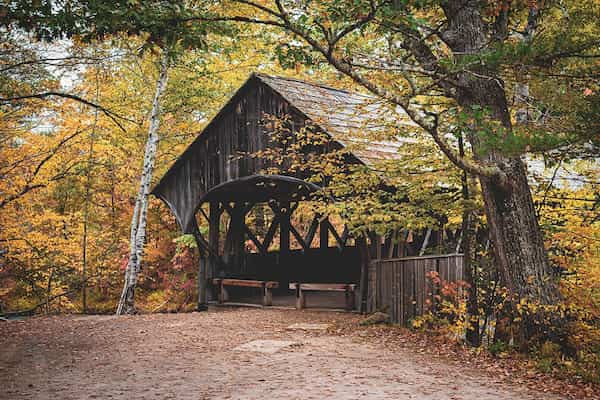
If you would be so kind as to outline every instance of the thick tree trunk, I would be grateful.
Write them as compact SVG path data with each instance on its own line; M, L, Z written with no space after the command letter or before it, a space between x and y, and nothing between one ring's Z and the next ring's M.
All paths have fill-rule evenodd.
M473 131L468 137L476 158L482 162L495 165L505 172L510 181L508 185L489 178L480 177L488 224L496 261L503 283L514 295L545 304L554 304L559 298L558 290L553 278L553 272L549 264L537 219L527 178L525 165L518 156L509 156L502 153L502 149L487 147ZM505 132L512 128L504 85L497 72L479 64L458 75L460 88L457 91L457 101L467 114L475 105L488 110L493 118L499 121ZM480 14L480 6L478 2L467 0L448 1L443 7L449 22L444 37L458 59L481 52L486 49L488 42L486 27ZM495 135L502 135L503 131L499 129Z
M158 142L159 140L158 131L160 123L160 99L167 85L169 62L169 55L167 50L163 50L160 73L156 86L152 107L148 139L146 143L143 166L138 194L136 200L131 224L130 239L130 253L125 273L125 282L117 310L118 315L135 313L134 300L134 295L138 277L140 271L146 234L146 225L149 193Z
M509 168L505 168L512 178L513 182L512 188L508 190L497 186L486 180L481 181L490 237L494 246L494 252L502 280L509 290L520 298L524 298L544 304L554 304L559 298L557 286L554 281L553 272L548 261L534 206L528 184L524 165L520 159L510 159Z

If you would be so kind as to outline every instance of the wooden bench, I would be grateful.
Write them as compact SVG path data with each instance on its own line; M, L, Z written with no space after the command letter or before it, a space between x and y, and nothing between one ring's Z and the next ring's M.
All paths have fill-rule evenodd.
M218 302L221 304L229 300L229 296L226 287L229 286L246 287L261 288L263 296L262 304L265 306L272 306L272 289L279 287L279 283L274 281L247 280L241 279L215 278L212 279L212 283L217 290L218 288Z
M345 309L349 311L353 310L355 307L355 292L357 285L353 284L320 283L301 283L298 282L294 283L290 283L288 287L296 292L296 309L302 309L306 307L306 291L330 291L345 292Z

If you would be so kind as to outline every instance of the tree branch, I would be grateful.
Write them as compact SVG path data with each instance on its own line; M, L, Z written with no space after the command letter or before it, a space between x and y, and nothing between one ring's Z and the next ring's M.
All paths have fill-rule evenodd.
M283 6L280 0L275 0L279 12L272 11L269 13L281 21L272 21L268 20L268 24L278 26L300 37L327 60L332 66L375 95L396 105L400 106L413 121L432 136L435 142L449 159L454 164L472 174L504 182L508 181L505 173L497 167L478 164L461 157L442 137L437 130L437 115L434 122L430 121L422 111L410 106L411 98L397 95L368 79L354 69L351 63L335 55L333 46L322 44L309 33L294 23ZM439 68L435 54L420 40L414 40L414 33L409 27L400 25L398 26L404 29L406 41L406 49L415 56L424 69L434 69ZM227 17L230 21L253 22L247 17ZM247 0L232 0L247 5L251 3ZM444 83L440 81L440 85L445 91ZM357 30L362 24L350 25L355 26ZM256 23L265 23L264 19Z
M49 184L45 183L31 184L37 176L44 165L53 157L58 153L59 149L69 141L80 134L82 130L78 130L74 133L64 138L37 164L25 185L19 192L5 198L0 201L0 209L1 209L10 203L22 197L31 191L45 187ZM48 182L55 181L63 178L66 174L73 166L72 165L49 179Z
M126 130L118 120L118 119L137 124L137 122L122 116L102 106L85 99L76 95L60 92L48 91L50 92L45 92L26 95L4 98L0 98L0 104L8 104L30 99L43 99L49 97L60 97L76 101L99 110L109 118L124 132L126 132Z

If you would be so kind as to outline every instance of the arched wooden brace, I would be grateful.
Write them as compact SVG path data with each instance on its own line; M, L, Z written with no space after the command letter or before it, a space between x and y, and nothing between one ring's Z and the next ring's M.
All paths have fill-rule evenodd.
M199 295L198 310L206 309L206 305L212 296L207 290L207 280L229 274L235 275L244 273L244 245L246 236L252 240L259 250L266 254L278 228L280 233L280 258L285 258L290 249L290 233L293 228L294 235L298 238L298 232L290 225L290 217L300 201L320 187L293 177L274 175L252 175L223 183L214 187L199 200L195 211L207 219L209 226L208 241L200 233L195 217L188 226L196 240L200 253L198 280ZM245 223L245 217L254 205L263 202L268 202L276 215L262 244ZM221 215L225 211L230 217L230 223L223 248L223 254L220 254L219 233ZM208 216L201 207L206 202L210 203ZM312 238L308 236L299 243L311 242ZM292 206L290 199L295 201Z

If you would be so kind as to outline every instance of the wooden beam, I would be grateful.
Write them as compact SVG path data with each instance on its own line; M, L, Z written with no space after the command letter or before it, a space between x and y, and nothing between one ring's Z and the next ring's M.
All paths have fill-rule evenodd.
M251 211L255 204L249 203L245 203L241 208L242 221L241 223L243 226L244 232L248 237L256 246L261 254L266 254L269 246L272 239L272 235L268 242L266 237L262 244L256 235L255 235L247 225L245 220L245 216ZM231 215L236 212L229 206L226 208L231 217Z
M311 223L311 225L304 240L305 244L306 244L307 248L310 248L318 227L319 225L319 215L315 215Z
M199 257L198 274L198 296L197 311L208 311L208 284L207 286L208 278L208 267L209 269L208 261L208 257Z
M274 217L268 229L264 239L263 242L263 246L266 252L268 252L268 249L272 242L275 234L277 230L279 223L279 215L274 215Z
M208 242L208 246L215 251L217 259L221 257L218 254L219 249L220 227L220 217L223 211L218 202L212 201L209 205L209 212L208 219L209 223ZM219 264L210 256L208 267L209 279L219 275ZM210 300L215 300L211 298Z
M194 223L193 232L194 237L199 250L198 274L197 277L198 297L197 302L197 311L204 311L208 310L207 275L208 264L207 260L210 256L211 250L210 248L200 233L195 217L192 223Z
M359 251L361 263L360 285L359 306L359 310L362 314L372 310L368 310L369 281L369 272L370 258L369 251L366 238L364 235L360 235L360 236L356 238L356 245Z
M341 237L338 234L332 224L328 221L328 229L330 230L336 241L336 245L341 252L345 246L346 241L348 236L348 230L346 225L344 226L344 230Z
M196 241L196 243L200 251L205 251L210 256L216 259L219 259L217 251L209 246L209 244L199 231L198 227L196 225L193 235Z
M323 250L327 250L329 246L329 230L328 226L329 224L328 217L325 217L324 219L320 221L319 226L319 230L320 249Z
M396 245L398 231L394 229L386 239L386 241L389 240L389 244L387 248L387 257L388 259L393 258L394 252Z
M382 255L381 252L381 239L379 235L378 235L374 232L369 232L368 234L369 238L371 241L371 252L370 257L373 259L380 260Z
M231 257L231 262L227 262L235 269L232 272L236 274L241 273L243 268L244 240L245 233L244 228L245 211L247 210L247 205L239 202L234 204L233 207L227 203L223 203L223 207L230 216L230 222L225 245L225 254L228 258Z
M206 221L210 223L210 218L206 213L202 207L199 207L198 210L204 218ZM210 214L210 210L209 208L209 212Z
M290 248L290 206L289 202L284 201L279 204L280 216L281 217L280 224L280 256L286 256L289 254Z
M279 283L275 281L250 280L244 279L239 279L225 278L223 279L214 279L212 284L221 284L226 286L249 287L257 288L261 288L265 286L269 288L279 288Z
M342 246L346 247L345 246L350 235L349 232L347 225L344 225L344 228L341 237L342 242Z
M256 246L261 254L266 254L266 250L265 250L263 245L250 229L245 223L243 225L245 233L248 237Z
M304 239L292 224L290 223L289 227L290 231L296 239L301 246L303 251L307 250L307 246L304 240Z
M290 204L290 208L289 212L290 216L295 212L298 207L300 203L298 200L296 203Z

